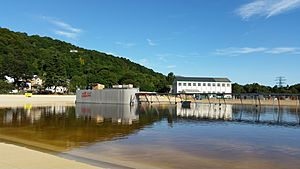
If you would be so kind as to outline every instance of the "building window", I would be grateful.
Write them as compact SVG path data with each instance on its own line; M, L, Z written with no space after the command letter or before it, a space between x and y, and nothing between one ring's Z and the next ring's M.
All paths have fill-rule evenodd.
M201 86L201 83L198 83L198 86Z
M178 86L181 86L183 84L179 83L178 82Z
M223 82L222 87L225 87L225 84Z
M208 86L211 86L211 83L208 83Z
M188 86L191 86L191 83L188 83Z
M228 82L227 87L230 87L230 84Z
M203 83L203 86L206 86L206 83Z
M215 86L215 83L212 83L212 86Z
M218 83L217 86L220 87L220 83Z
M186 86L186 83L183 83L183 86Z
M196 86L196 83L193 83L193 86Z

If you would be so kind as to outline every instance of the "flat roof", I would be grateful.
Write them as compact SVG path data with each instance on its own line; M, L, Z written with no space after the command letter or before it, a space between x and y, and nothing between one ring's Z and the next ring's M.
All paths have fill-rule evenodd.
M232 82L227 78L218 78L202 77L190 77L176 76L175 79L175 81L188 81L203 82Z

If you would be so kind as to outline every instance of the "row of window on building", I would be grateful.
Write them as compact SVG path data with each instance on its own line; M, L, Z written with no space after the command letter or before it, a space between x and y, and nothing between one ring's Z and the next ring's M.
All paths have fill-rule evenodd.
M216 86L216 84L219 88L222 84L222 87L225 87L226 85L225 83L220 84L220 83L215 84L217 83L206 83L208 84L204 83L203 82L202 86L207 86L205 85L210 86ZM201 86L201 83L178 83L178 86L193 86L191 85L196 86L198 86L196 85ZM227 82L227 87L230 87L230 83L228 83Z

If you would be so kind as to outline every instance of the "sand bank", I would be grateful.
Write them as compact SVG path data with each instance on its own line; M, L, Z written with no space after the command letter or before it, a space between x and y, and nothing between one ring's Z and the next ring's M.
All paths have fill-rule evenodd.
M40 169L84 169L99 169L101 168L90 165L71 160L66 159L49 154L44 153L32 150L26 148L13 145L9 144L0 143L0 169Z
M0 107L22 107L27 105L34 106L53 106L58 105L71 106L75 105L75 101L76 97L75 95L34 95L31 97L26 97L23 95L0 95Z

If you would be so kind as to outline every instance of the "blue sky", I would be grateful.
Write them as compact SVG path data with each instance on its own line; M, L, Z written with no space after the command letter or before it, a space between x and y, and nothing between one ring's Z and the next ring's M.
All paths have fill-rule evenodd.
M173 71L176 75L193 76L229 77L233 82L244 84L256 82L273 86L277 76L285 76L288 84L300 83L299 65L300 61L300 0L237 0L233 1L223 0L162 0L91 0L87 1L81 0L70 1L66 0L11 0L1 2L0 11L0 27L8 28L14 31L19 31L43 36L47 36L69 42L81 47L92 49L128 58L133 61L141 64L154 70L166 74Z

